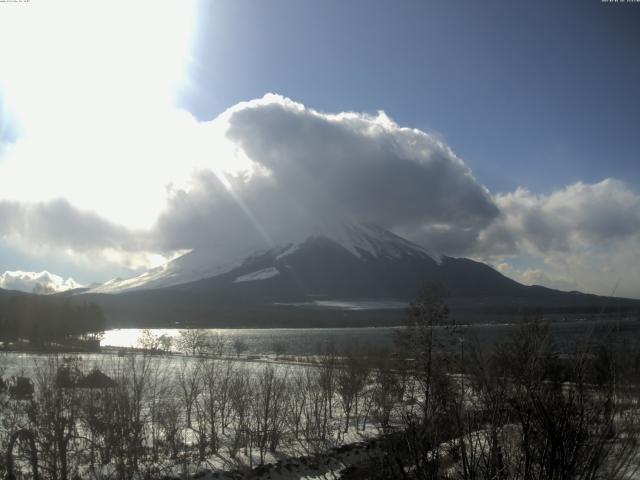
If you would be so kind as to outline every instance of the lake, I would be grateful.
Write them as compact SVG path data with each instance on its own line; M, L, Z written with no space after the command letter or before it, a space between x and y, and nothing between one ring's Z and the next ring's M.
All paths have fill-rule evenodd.
M255 354L262 355L272 353L277 342L286 346L286 354L295 355L304 355L317 353L333 345L337 350L360 345L364 346L385 347L392 346L397 332L401 327L372 327L370 328L307 328L245 329L204 329L208 334L221 336L229 347L236 338L241 338L248 346L247 354ZM101 343L102 346L128 347L136 347L144 329L116 329L107 331ZM179 335L180 329L149 329L156 336L166 335L175 338Z
M206 329L207 333L223 337L229 347L236 338L241 338L249 347L248 354L263 355L273 353L275 343L285 344L287 355L300 355L315 354L333 345L338 351L355 347L391 348L398 333L403 327L371 327L369 328L308 328L244 329ZM640 321L636 319L614 320L573 320L553 322L552 327L556 337L556 341L561 350L567 349L579 338L592 333L596 338L600 338L612 329L618 329L621 338L640 339ZM484 324L460 327L459 336L467 342L476 341L483 345L490 345L494 343L507 340L514 327L510 324ZM126 347L136 347L144 329L114 329L106 332L101 344L105 346ZM166 335L176 338L179 334L179 329L149 329L155 336Z

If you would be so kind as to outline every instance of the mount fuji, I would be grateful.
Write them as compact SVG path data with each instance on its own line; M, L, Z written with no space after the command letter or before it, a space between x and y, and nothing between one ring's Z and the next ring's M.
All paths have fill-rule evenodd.
M384 229L372 225L342 223L337 226L264 248L247 251L232 259L222 257L206 249L195 249L161 266L129 279L115 279L75 296L100 303L112 324L123 325L277 326L332 326L394 323L402 314L402 310L419 292L424 285L439 284L445 286L453 311L520 311L533 308L560 311L589 311L609 305L637 308L640 302L571 292L563 292L539 286L526 286L506 277L489 266L472 260L437 255Z
M390 266L396 263L411 262L416 264L425 262L433 266L441 263L440 257L386 230L370 225L344 223L294 239L265 249L256 247L240 254L234 259L222 258L214 252L203 249L193 250L173 260L133 278L112 280L91 289L89 293L105 293L110 294L171 287L200 290L211 284L258 282L278 277L273 281L291 280L304 296L333 296L334 287L320 286L323 278L332 284L337 278L326 278L342 273L341 284L348 280L356 283L351 286L355 293L377 297L385 294L384 290L367 292L361 291L363 282L373 287L375 277L382 273L369 270L372 264L383 262Z

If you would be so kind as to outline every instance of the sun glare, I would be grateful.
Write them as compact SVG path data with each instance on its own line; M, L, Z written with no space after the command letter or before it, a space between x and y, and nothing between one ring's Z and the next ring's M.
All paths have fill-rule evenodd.
M19 119L21 128L39 128L53 119L75 121L70 115L95 111L107 112L125 106L129 109L156 109L159 105L172 103L173 96L184 80L183 75L188 58L193 30L195 5L191 2L120 2L120 8L114 8L111 2L36 2L20 8L14 8L0 19L2 43L1 50L3 70L0 82L11 107Z
M65 1L47 2L35 0L27 4L8 4L0 19L0 85L2 106L0 127L14 132L15 139L0 151L0 187L4 198L33 202L63 196L82 208L95 211L121 223L138 227L150 225L164 204L166 184L178 176L181 158L191 146L200 144L197 122L190 115L175 109L176 95L186 82L185 74L194 33L196 2L109 2Z

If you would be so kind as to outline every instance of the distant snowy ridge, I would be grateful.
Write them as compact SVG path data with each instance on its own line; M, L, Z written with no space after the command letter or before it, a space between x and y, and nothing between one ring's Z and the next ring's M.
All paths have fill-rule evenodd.
M138 276L126 279L117 278L89 290L89 293L104 293L113 294L133 290L139 290L161 288L173 286L219 275L229 272L241 264L243 260L223 261L215 261L193 252L189 252L160 266L150 269Z
M317 300L308 302L297 302L289 303L277 302L276 305L299 307L310 307L330 309L341 310L353 310L357 311L366 310L403 310L408 308L409 304L406 302L391 300L381 300L377 301L373 300Z
M241 276L236 278L233 283L238 283L243 282L264 280L275 276L279 274L279 271L274 267L269 267L264 269L263 269L247 274Z

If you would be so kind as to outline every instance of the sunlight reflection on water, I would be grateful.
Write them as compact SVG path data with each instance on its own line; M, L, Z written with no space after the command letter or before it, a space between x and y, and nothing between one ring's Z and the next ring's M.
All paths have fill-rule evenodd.
M270 329L205 329L210 334L225 337L229 349L234 339L239 337L246 342L249 347L249 353L264 354L272 352L275 343L284 343L287 354L302 354L315 353L331 344L339 349L348 346L360 345L365 346L388 347L393 344L398 327L372 327L370 328L292 328ZM106 331L101 346L136 347L144 329L130 328L132 329L117 329ZM175 339L179 335L180 329L148 329L156 336L166 335Z
M244 329L206 329L207 333L223 336L229 352L232 348L232 342L237 338L241 338L249 347L247 353L261 355L273 353L275 344L284 344L286 354L297 355L316 354L333 345L338 351L361 347L388 348L393 347L398 331L403 327L370 327L354 328L306 328ZM640 322L633 320L618 322L580 319L569 321L552 323L552 330L555 334L557 345L561 350L568 348L579 338L590 333L598 336L603 334L615 324L623 338L631 336L635 338L640 331ZM462 329L463 335L467 342L477 341L483 346L507 340L514 326L507 324L478 324ZM143 329L133 328L129 329L117 329L106 331L101 346L129 347L137 347ZM180 329L149 329L156 336L166 335L175 338L179 335Z

